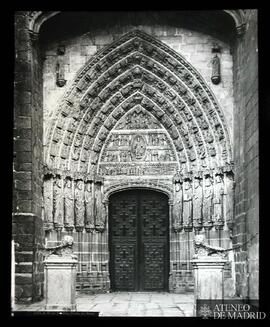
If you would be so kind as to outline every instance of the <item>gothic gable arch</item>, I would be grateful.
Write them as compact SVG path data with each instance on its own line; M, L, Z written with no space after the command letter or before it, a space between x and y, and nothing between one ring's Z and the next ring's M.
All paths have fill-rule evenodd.
M55 114L47 140L47 164L60 169L82 170L91 174L91 168L95 169L102 146L116 123L129 108L142 101L148 104L144 107L150 111L161 121L172 138L176 148L184 148L184 157L188 158L187 170L196 168L197 170L212 169L216 166L222 166L232 161L230 142L224 115L212 92L198 72L180 55L161 42L143 32L135 30L125 35L107 47L98 52L81 70L76 77ZM205 157L207 162L201 162Z

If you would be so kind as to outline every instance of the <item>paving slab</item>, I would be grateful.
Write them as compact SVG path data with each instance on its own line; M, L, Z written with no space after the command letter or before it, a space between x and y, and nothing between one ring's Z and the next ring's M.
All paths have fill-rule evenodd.
M87 312L94 311L98 311L100 316L115 316L119 317L124 316L159 317L174 316L178 317L189 316L193 316L193 293L182 294L178 294L162 292L111 292L113 293L97 294L77 294L76 299L77 307L77 311L83 311ZM15 305L15 311L44 311L45 307L45 300L31 304L27 304Z

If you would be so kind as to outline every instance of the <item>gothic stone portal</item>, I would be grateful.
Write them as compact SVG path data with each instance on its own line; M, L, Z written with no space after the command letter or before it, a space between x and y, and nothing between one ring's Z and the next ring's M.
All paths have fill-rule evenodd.
M164 194L157 192L141 190L135 190L116 193L110 197L109 214L110 262L110 270L111 288L115 291L168 291L169 258L169 239L168 228L169 224L168 203L168 199Z
M190 262L192 255L192 241L195 234L204 233L210 244L226 247L230 246L230 228L233 217L234 177L230 142L225 117L212 91L197 71L180 55L158 40L140 31L132 31L97 52L78 73L51 120L46 136L44 186L44 217L48 240L52 245L65 234L73 234L79 262L77 287L82 290L109 290L111 281L113 289L168 289L173 292L192 290L193 280ZM111 218L119 228L120 234L125 232L130 241L123 244L117 229L111 224L110 245L108 241L109 216L108 199L122 196L111 194L130 189L149 189L163 192L169 196L169 214L168 225L162 225L163 213L153 222L153 215L161 204L155 206L145 215L143 210L148 207L151 196L157 199L158 194L149 192L143 197L136 193L127 193L130 200L126 207L116 205L117 201L112 201ZM150 253L159 252L159 258L149 264ZM230 267L228 267L226 289L232 283ZM157 265L153 281L149 279L150 269ZM125 218L124 213L128 210L134 211L130 218ZM149 242L150 233L156 233L155 242ZM133 219L136 224L132 227L129 219ZM114 215L115 210L120 212L118 217ZM133 268L129 270L126 259ZM109 273L109 261L111 268L111 277ZM127 219L125 225L121 219ZM145 222L150 225L142 227ZM160 195L160 203L164 200ZM167 238L169 233L169 247Z

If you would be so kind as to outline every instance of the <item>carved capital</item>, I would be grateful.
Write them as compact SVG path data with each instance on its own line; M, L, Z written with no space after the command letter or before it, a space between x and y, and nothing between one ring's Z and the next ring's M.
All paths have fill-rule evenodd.
M63 226L57 223L54 223L54 228L57 232L61 232L63 228Z
M183 226L185 232L191 232L193 228L192 223L190 223L188 224Z
M64 224L64 227L66 231L72 232L74 230L74 226L69 224Z
M211 221L206 221L208 222L204 222L203 225L204 229L207 230L211 230L213 226L213 222Z
M84 226L75 226L75 230L78 232L82 232L84 228Z
M44 230L47 231L52 231L54 228L54 224L51 222L44 222Z
M246 31L247 27L246 23L243 23L241 24L237 26L236 25L237 34L239 37L243 35Z
M91 224L85 226L85 228L86 232L89 233L93 233L95 230L95 226L93 225L89 225Z
M222 220L220 220L216 222L215 222L214 226L215 224L215 229L218 230L222 230L224 226L224 221Z
M33 31L29 30L30 42L31 40L32 45L34 45L38 42L39 38L39 34Z
M176 232L181 232L183 229L183 225L180 223L175 223L174 222L173 227L174 232L178 233Z
M202 223L196 222L195 220L194 225L194 229L196 232L201 231L203 227Z
M105 229L105 226L101 225L96 225L95 228L96 231L100 233L103 233Z

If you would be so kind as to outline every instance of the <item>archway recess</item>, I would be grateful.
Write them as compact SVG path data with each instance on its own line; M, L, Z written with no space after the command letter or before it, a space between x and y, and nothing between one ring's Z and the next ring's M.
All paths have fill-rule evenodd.
M225 120L223 113L215 97L199 73L181 56L161 42L143 32L137 30L126 34L116 41L100 51L80 70L55 113L47 133L46 142L45 164L50 169L65 170L71 173L94 174L99 173L106 147L114 134L119 130L119 121L129 129L137 129L125 120L131 115L139 115L156 126L152 130L161 131L168 140L168 146L171 150L171 160L176 162L175 171L179 171L185 174L217 169L222 169L232 163L230 142Z
M111 194L124 190L149 189L166 193L169 199L169 224L170 238L169 243L170 269L169 289L172 290L187 284L188 278L181 278L182 270L191 274L190 263L191 255L190 242L195 232L205 230L208 235L221 241L228 238L228 228L233 216L233 182L231 146L225 118L222 109L208 85L196 69L183 57L157 39L141 31L135 30L124 35L95 54L77 74L50 120L50 124L46 131L44 188L45 228L53 232L70 231L80 240L88 233L90 247L100 243L105 248L96 254L100 259L98 268L90 250L88 254L91 258L84 261L82 248L78 248L78 254L82 253L81 268L89 265L94 277L95 269L101 272L106 282L104 287L109 288L109 244L108 239L109 217L109 198ZM224 234L220 233L223 228L227 230ZM181 251L177 248L181 242Z

